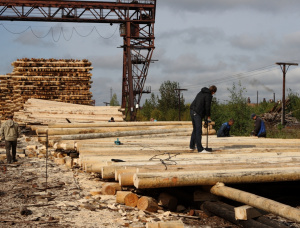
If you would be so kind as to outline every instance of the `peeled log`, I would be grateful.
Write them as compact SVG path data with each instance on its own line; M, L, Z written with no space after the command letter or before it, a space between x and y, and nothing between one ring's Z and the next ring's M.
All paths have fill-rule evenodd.
M136 207L139 199L137 195L134 193L130 193L126 195L124 199L125 205L128 206L132 207Z
M50 128L81 128L100 127L120 127L139 126L158 126L175 125L179 126L181 125L185 125L192 126L192 122L190 121L165 121L151 122L147 121L149 122L113 122L107 123L109 122L103 123L74 123L62 124L58 123L52 124L51 123L47 126ZM214 121L213 123L212 121L211 125L215 125Z
M281 168L262 168L246 169L224 170L195 171L176 172L148 173L138 173L134 174L134 186L139 189L152 188L172 187L187 186L210 185L214 185L218 182L229 183L251 183L268 182L291 181L295 181L300 180L300 167L283 167Z
M119 169L115 170L115 180L118 181L119 179L119 175L125 173L135 173L137 170L137 168L127 168L125 169Z
M127 195L131 193L131 191L117 191L116 196L116 203L123 204L125 204L125 201L124 200L126 196Z
M102 187L102 194L105 195L115 195L117 191L120 191L121 190L121 186L117 183L106 183L108 184L104 184Z
M168 125L166 126L158 126L160 127L154 126L142 126L122 127L109 127L89 128L41 128L36 130L37 135L46 134L47 131L49 135L69 135L80 134L97 133L116 132L125 131L150 130L163 129L186 128L186 126L178 125L180 126L172 125Z
M133 178L133 177L135 173L131 172L132 173L123 173L119 174L119 182L120 186L133 186L134 183Z
M156 212L158 209L158 205L157 201L153 198L145 196L141 197L138 201L137 205L138 209L143 210L145 210L151 212Z
M97 133L82 134L74 135L70 135L54 136L50 136L49 139L60 141L58 140L75 140L92 139L99 138L116 137L114 138L125 136L137 136L142 135L168 133L179 132L183 132L190 131L190 128L183 128L181 129L169 129L149 130L133 131L121 132L117 132ZM44 137L38 137L41 142L45 141Z
M249 193L225 186L223 183L219 183L211 188L211 193L215 194L216 195L225 197L251 206L262 210L291 220L295 222L300 222L300 210L284 204L262 197Z

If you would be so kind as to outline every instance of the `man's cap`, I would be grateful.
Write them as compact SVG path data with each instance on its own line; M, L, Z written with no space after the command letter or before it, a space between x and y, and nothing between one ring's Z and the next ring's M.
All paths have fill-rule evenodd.
M251 115L251 119L253 119L256 115L257 114L253 113Z

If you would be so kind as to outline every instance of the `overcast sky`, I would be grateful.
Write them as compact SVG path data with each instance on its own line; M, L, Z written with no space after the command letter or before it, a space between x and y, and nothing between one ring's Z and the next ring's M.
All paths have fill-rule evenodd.
M282 98L282 72L279 66L275 65L276 62L291 62L300 63L300 0L294 0L276 1L262 0L158 0L155 28L155 48L153 59L159 60L151 65L149 71L145 86L150 86L156 95L161 84L167 80L179 82L181 88L189 90L183 92L184 98L190 103L202 87L214 84L218 87L216 98L221 102L229 100L228 88L232 88L232 84L241 82L246 89L245 97L250 97L252 102L256 102L257 90L259 94L259 102L264 98L272 100L274 92L276 100ZM99 24L19 22L0 21L0 59L0 75L12 72L11 63L17 59L26 58L89 59L92 63L93 68L92 87L93 97L96 101L96 105L102 105L110 100L110 92L116 93L119 101L121 101L122 75L122 49L118 48L122 43L118 25ZM286 89L290 89L295 93L300 93L300 67L291 66L286 76ZM142 101L151 96L144 94ZM98 31L93 30L94 25Z

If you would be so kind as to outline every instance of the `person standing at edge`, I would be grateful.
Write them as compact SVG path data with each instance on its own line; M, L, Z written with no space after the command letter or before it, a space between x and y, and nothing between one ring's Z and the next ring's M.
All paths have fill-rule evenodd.
M266 128L263 120L254 113L252 114L251 115L251 119L255 120L255 128L253 132L252 133L253 136L264 137L266 137Z
M202 119L204 118L208 120L209 121L211 121L211 105L213 94L215 94L217 90L217 86L213 85L209 87L210 88L205 87L201 89L201 90L196 96L190 107L190 113L192 121L193 126L193 130L190 141L190 150L194 150L196 145L197 147L198 152L202 152L204 149L201 142L202 138Z
M234 123L234 119L231 119L227 122L223 123L221 127L220 128L217 133L217 137L230 137L230 129L231 127Z
M1 134L1 138L2 140L5 139L5 147L6 149L7 163L17 162L16 155L17 139L20 135L20 129L18 123L17 123L13 121L13 117L12 115L8 115L7 118L8 120L4 123L2 125L0 130ZM10 150L12 150L12 154L10 154Z

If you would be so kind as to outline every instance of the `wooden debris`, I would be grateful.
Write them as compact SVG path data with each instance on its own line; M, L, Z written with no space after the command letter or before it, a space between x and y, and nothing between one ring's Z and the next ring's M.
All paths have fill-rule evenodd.
M252 207L248 205L242 205L244 206L236 207L234 208L235 214L236 221L237 220L246 220L258 217L266 213L262 211Z

